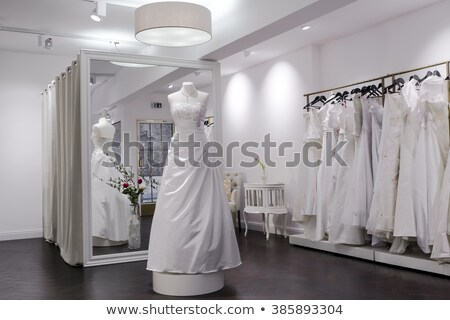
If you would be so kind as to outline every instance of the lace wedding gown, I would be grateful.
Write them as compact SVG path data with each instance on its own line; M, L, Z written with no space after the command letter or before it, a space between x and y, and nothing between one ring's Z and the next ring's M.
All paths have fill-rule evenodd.
M203 150L203 146L208 142L203 125L203 121L206 111L206 105L202 103L187 103L171 105L171 110L175 125L176 131L172 138L166 166L164 170L152 225L150 237L147 270L159 272L191 274L210 273L232 268L239 266L241 261L228 202L223 186L223 179L219 168L207 166L202 159L207 149ZM192 148L184 147L190 136L197 145Z

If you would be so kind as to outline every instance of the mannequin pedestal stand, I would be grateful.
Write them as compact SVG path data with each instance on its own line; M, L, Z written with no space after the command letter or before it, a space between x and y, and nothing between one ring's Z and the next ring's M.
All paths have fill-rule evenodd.
M190 296L203 295L221 290L224 286L224 272L222 271L212 273L191 275L187 274L176 274L153 272L153 290L159 294L173 296Z
M114 241L94 236L93 238L92 236L92 245L95 247L105 247L118 246L122 245L127 244L127 241Z

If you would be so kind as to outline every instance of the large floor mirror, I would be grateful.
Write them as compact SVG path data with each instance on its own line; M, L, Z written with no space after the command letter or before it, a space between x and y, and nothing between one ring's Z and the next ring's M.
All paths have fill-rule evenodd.
M147 259L148 244L154 211L158 200L158 192L171 139L176 129L173 123L167 96L179 90L184 83L193 83L197 89L210 94L204 125L208 136L216 141L221 142L219 92L220 69L218 63L205 61L195 61L86 51L82 51L81 58L83 176L84 266L92 266L141 260ZM125 188L130 191L133 187L141 194L130 198L131 191L124 192Z

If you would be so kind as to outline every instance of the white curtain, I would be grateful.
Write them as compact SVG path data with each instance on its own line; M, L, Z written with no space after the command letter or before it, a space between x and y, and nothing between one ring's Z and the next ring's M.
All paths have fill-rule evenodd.
M78 265L83 263L82 213L81 158L80 79L79 62L79 57L64 73L57 77L47 89L44 95L43 102L43 214L44 238L58 245L62 257L69 265Z

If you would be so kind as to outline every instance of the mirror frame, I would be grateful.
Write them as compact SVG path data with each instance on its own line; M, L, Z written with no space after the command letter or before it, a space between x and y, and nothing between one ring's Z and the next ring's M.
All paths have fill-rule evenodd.
M125 62L157 65L182 68L187 68L208 70L212 71L212 93L210 97L213 108L215 141L222 143L222 132L220 94L220 63L212 61L200 61L139 55L134 55L106 52L86 50L81 50L80 55L81 116L81 126L82 194L83 236L83 266L87 267L112 264L147 260L148 256L148 250L94 256L92 244L91 191L90 161L91 129L92 111L90 95L90 70L91 60L99 60Z

